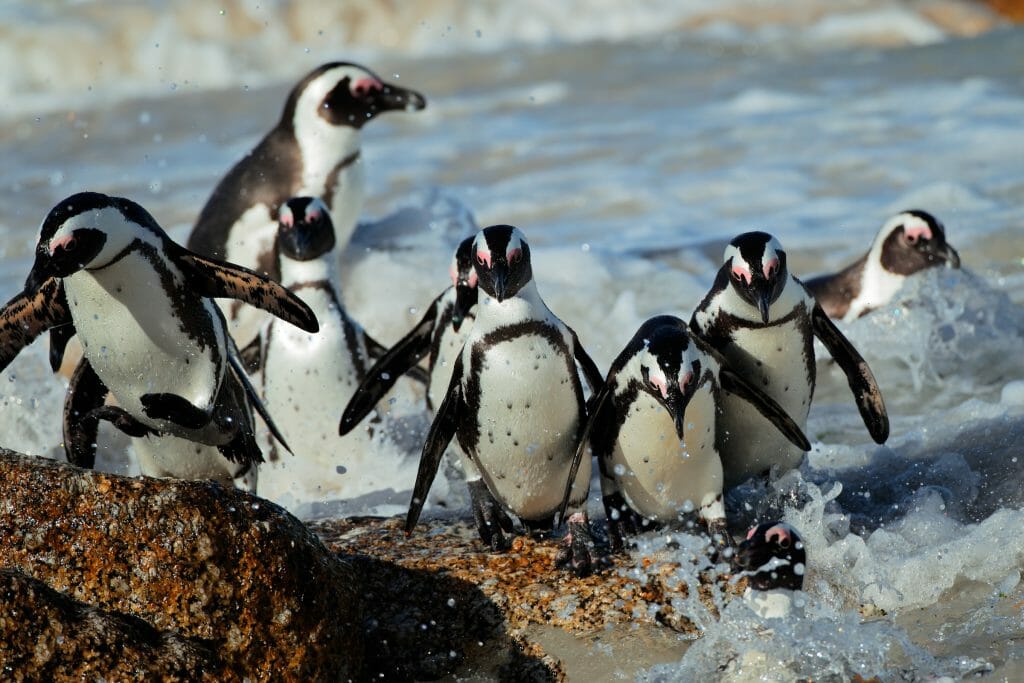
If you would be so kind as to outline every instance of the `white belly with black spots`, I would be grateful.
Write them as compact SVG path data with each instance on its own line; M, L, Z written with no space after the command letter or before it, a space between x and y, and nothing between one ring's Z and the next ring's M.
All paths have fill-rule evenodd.
M788 323L768 328L739 329L734 332L735 343L749 355L734 352L733 346L725 348L725 354L731 367L752 384L770 396L785 410L801 429L805 427L813 393L814 365L810 365L810 375L804 352L809 328L798 319ZM719 424L723 465L727 484L731 485L766 471L774 464L778 464L783 471L797 467L804 453L789 441L775 426L749 403L723 390L723 410Z
M712 504L722 494L723 480L722 464L715 446L715 402L709 383L696 392L686 408L684 440L679 441L671 415L652 397L642 391L630 408L612 453L608 469L626 500L634 510L648 518L669 522L677 520L680 514L695 511Z
M480 395L477 415L478 439L473 457L492 493L518 517L530 520L541 520L553 514L560 505L576 446L581 417L577 401L578 379L561 351L541 336L528 336L497 344L485 352L480 370ZM584 497L589 484L591 467L589 458L585 458L579 470L572 498Z
M206 330L185 330L155 270L145 259L130 255L99 271L79 271L64 280L69 307L85 356L123 409L144 424L155 429L181 431L177 427L162 420L152 420L145 415L140 397L146 394L173 394L183 398L200 410L210 412L223 377L225 336L210 299L200 299L207 315L198 316L190 324L206 326ZM212 340L216 348L202 342Z

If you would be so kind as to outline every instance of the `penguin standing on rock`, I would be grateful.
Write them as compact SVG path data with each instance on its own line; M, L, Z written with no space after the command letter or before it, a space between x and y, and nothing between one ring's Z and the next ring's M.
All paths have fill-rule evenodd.
M521 231L509 225L496 225L481 230L473 241L473 254L481 292L473 327L454 368L449 388L427 435L406 523L407 534L414 528L446 447L453 435L482 474L482 485L469 487L481 540L497 550L506 546L503 530L510 531L509 512L534 529L550 528L563 500L564 489L587 415L576 363L580 365L593 392L601 382L600 372L581 346L575 333L551 312L541 298L533 278L529 246ZM568 498L568 531L558 557L559 564L569 563L577 574L588 574L594 561L586 508L591 466L586 460L580 465Z
M224 458L245 468L263 460L254 436L252 409L257 409L277 438L281 437L247 379L220 312L210 297L230 297L244 300L311 332L319 328L313 312L302 302L278 284L245 269L194 254L171 241L150 214L133 201L85 191L59 202L43 221L34 263L23 291L0 311L0 371L25 346L43 331L60 326L72 327L83 344L83 360L76 370L65 408L79 413L65 416L67 458L74 464L93 465L97 422L105 418L130 436L169 435L216 447ZM118 405L103 405L108 393L114 396Z
M942 265L952 268L960 268L959 254L946 240L944 225L931 214L920 210L906 210L886 222L876 236L868 252L854 263L835 274L819 276L803 281L807 288L830 317L849 322L889 302L910 275L925 269Z
M777 239L764 232L743 233L730 242L712 288L692 314L690 330L725 358L730 367L775 400L800 428L805 429L816 380L813 338L818 337L843 371L869 433L878 444L888 438L889 422L882 395L866 362L832 322L799 280L788 274L786 255ZM746 400L726 390L718 423L719 443L727 487L768 471L773 465L787 471L798 466L803 454Z
M802 431L775 401L723 364L715 351L688 333L685 321L663 314L645 322L612 364L602 389L596 394L576 456L573 469L583 460L588 442L600 466L602 490L613 548L621 549L623 531L635 533L643 526L633 513L648 521L678 525L686 512L697 511L718 549L730 544L722 498L723 470L717 444L716 425L723 389L746 401L798 448L806 452L810 446Z
M304 77L289 93L279 122L217 185L197 219L187 243L191 250L212 257L225 259L279 279L273 264L277 209L292 196L318 196L332 212L338 255L346 249L362 207L365 182L360 149L361 127L383 112L398 110L413 111L423 109L427 103L421 94L384 81L368 69L352 63L332 62L318 67ZM234 302L224 309L237 343L244 348L255 338L264 317Z
M477 299L477 274L473 266L472 249L474 237L470 237L461 242L453 256L450 271L452 284L432 301L419 323L381 356L369 371L344 410L339 425L340 434L344 436L367 416L401 376L413 369L424 357L428 358L429 380L427 394L427 405L432 410L441 403L448 388L455 359L461 352L469 330L474 322Z
M281 457L274 448L259 474L258 494L291 508L302 501L325 498L337 500L380 489L379 474L388 472L373 452L368 434L363 433L340 440L334 426L339 405L346 405L365 376L369 360L367 349L369 338L361 326L347 314L343 304L337 260L338 241L329 210L319 198L299 197L288 199L279 211L279 227L275 244L276 265L282 284L309 306L321 323L316 335L271 320L261 331L260 362L264 401L270 411L278 417L280 428L296 453L295 457Z

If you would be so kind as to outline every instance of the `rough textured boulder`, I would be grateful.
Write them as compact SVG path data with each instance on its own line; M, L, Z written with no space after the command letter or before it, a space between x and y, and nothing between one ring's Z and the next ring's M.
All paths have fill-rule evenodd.
M359 587L351 565L328 552L317 538L285 510L248 494L212 483L128 478L82 470L68 465L0 450L0 568L18 570L3 575L3 607L7 616L20 605L52 614L58 625L25 621L24 629L35 629L35 637L12 643L5 638L22 623L10 615L0 630L11 651L0 651L0 663L41 641L45 651L25 662L27 679L47 679L52 666L81 667L60 669L62 676L94 679L102 659L120 651L148 662L134 677L198 680L341 680L360 677L363 650ZM116 627L69 635L85 623L96 624L105 620ZM112 667L107 677L125 679ZM87 640L94 631L98 640L90 646Z

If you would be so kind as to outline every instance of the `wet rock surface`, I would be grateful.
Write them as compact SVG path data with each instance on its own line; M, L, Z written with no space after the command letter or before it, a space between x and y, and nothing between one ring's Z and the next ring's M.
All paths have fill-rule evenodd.
M118 653L166 653L166 657L151 656L129 679L238 680L342 680L359 675L362 656L360 601L354 568L329 552L300 522L279 507L216 483L127 478L83 470L55 462L0 450L0 567L13 571L4 575L6 613L36 609L51 613L58 621L35 626L38 636L28 637L34 621L25 622L24 638L9 645L23 655L38 642L49 642L49 651L25 661L25 666L51 666L26 671L53 672L52 680L99 676L121 680ZM66 634L84 623L93 624L97 642L70 642ZM18 621L3 626L20 634Z

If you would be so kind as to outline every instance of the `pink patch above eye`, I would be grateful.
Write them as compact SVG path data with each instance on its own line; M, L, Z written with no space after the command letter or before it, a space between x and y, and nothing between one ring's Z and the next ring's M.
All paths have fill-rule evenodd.
M491 255L488 251L482 250L478 250L476 257L478 262L484 264L489 268L491 267Z
M318 210L310 210L306 215L306 222L312 222L321 219L321 212Z
M69 234L51 241L49 246L50 254L53 255L57 249L72 247L75 241L74 234Z
M752 278L750 271L742 267L738 266L733 266L732 271L733 275L744 281L747 284L751 284Z
M350 88L351 93L356 96L364 96L372 91L379 91L383 90L383 85L379 80L371 78L361 78L363 79L358 79L351 83Z
M768 542L773 542L780 543L783 541L791 541L789 531L784 526L779 525L771 528L766 532L765 537Z
M779 258L774 258L767 262L763 264L763 272L766 279L771 277L772 273L778 270L779 264Z
M650 379L650 383L659 390L663 398L667 398L668 391L665 382L662 378L652 376Z
M506 256L508 262L513 263L517 262L522 256L522 249L516 248L508 252Z
M757 529L757 527L752 527L752 528L748 530L746 537L747 540L751 539L754 535Z
M692 371L688 371L684 374L680 374L679 379L679 385L681 390L685 392L687 385L692 381L694 376Z
M913 242L919 239L930 240L934 237L929 226L922 221L913 222L905 224L904 228L904 232L908 239Z
M478 283L478 276L475 270L471 270L467 279L467 284L471 287L476 287Z
M452 282L453 286L458 284L458 273L455 265L453 264L450 268L449 274Z

